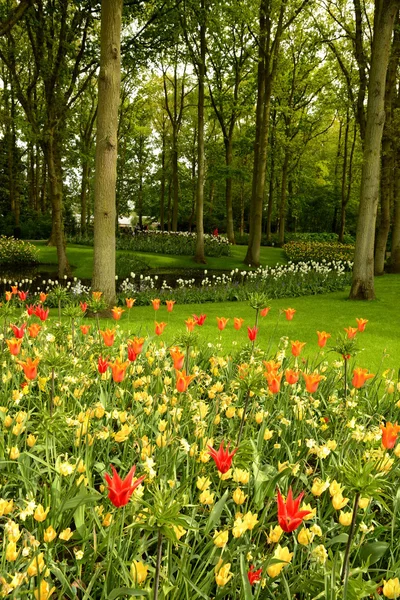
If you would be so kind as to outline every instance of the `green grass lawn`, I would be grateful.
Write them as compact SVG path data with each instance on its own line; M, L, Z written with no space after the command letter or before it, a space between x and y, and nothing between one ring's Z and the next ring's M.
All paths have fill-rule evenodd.
M260 319L259 343L264 350L270 347L275 353L280 337L286 336L291 340L299 340L307 343L302 354L305 359L313 357L318 349L316 331L328 331L332 336L326 347L333 346L338 333L342 333L344 327L357 326L355 319L361 317L369 320L365 332L357 335L360 351L355 360L356 366L367 367L375 373L380 372L389 367L398 370L400 366L400 339L399 332L398 299L400 295L400 275L389 275L375 280L378 300L371 302L352 302L348 300L348 290L331 294L276 300L271 301L272 308L267 317ZM247 325L253 325L255 312L246 302L175 306L173 312L169 314L164 306L156 313L156 320L169 322L162 337L168 345L173 343L175 337L185 331L184 320L193 314L206 313L207 318L203 326L196 329L201 339L213 343L221 342L224 352L231 352L247 341ZM119 323L123 329L129 329L137 333L153 335L155 314L151 306L147 307L134 307L131 312L129 326L126 312ZM216 321L217 316L230 317L227 327L220 336ZM280 309L294 307L296 311L293 321L286 321L285 315L279 315ZM241 330L237 332L233 327L233 317L242 317L245 321ZM324 352L329 361L338 359L338 354ZM112 327L115 323L111 320L104 320L101 327Z
M117 262L124 254L136 257L149 265L151 269L164 269L168 268L183 269L218 269L229 270L237 268L242 269L248 268L243 263L247 248L246 246L232 246L230 257L208 257L206 266L195 263L192 257L188 256L165 255L152 253L117 251ZM93 248L73 244L67 246L67 257L73 269L73 275L79 279L88 279L92 278L93 262ZM282 248L262 247L260 257L262 266L273 266L278 263L287 263L285 255ZM47 246L45 241L34 241L40 252L39 258L41 264L57 264L56 248Z

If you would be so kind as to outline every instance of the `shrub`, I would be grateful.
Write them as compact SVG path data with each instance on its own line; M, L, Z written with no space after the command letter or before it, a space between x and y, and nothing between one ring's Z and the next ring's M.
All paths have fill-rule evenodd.
M338 235L335 233L294 233L286 232L284 240L286 244L293 241L316 242L338 242ZM277 233L273 233L269 242L266 235L262 235L261 246L275 246L279 244L279 237ZM249 234L245 233L242 235L238 233L235 236L236 245L247 245L248 243ZM344 237L344 244L353 244L355 240L352 235L346 234Z
M350 244L342 244L331 242L293 241L284 245L284 250L289 260L296 263L302 261L351 261L354 257L354 245Z
M37 248L28 242L21 240L17 240L12 237L0 236L0 265L26 265L37 264L39 261Z
M150 231L146 232L140 232L133 235L125 235L117 238L116 243L117 250L125 250L141 252L148 252L172 255L183 255L192 256L195 254L196 238L196 234L184 232L169 232ZM215 257L230 255L230 245L226 238L220 236L216 236L205 234L204 239L206 256ZM72 243L86 245L93 245L93 237L76 237L69 240Z

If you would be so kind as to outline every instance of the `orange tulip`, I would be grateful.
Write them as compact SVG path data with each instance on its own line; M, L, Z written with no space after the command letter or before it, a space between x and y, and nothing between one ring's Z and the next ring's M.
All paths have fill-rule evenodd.
M128 309L131 309L136 301L136 299L130 298L125 298L126 305Z
M325 346L327 342L327 341L331 336L331 334L327 333L324 331L321 332L317 331L318 341L318 346L321 348Z
M224 330L229 320L229 318L221 317L216 317L218 328L220 331Z
M160 299L152 299L151 302L155 311L159 310L160 306Z
M365 327L369 320L361 318L356 318L356 319L358 326L358 330L359 332L363 332L365 329Z
M11 291L7 291L6 290L5 295L6 302L9 302L12 298L13 295Z
M118 358L117 358L114 363L110 362L108 364L110 367L112 371L112 377L114 382L118 383L122 382L125 376L125 373L128 366L130 364L129 361L123 362Z
M170 354L172 358L175 370L181 370L183 366L185 355L180 351L179 347L175 346L170 349Z
M134 339L128 341L128 345L132 347L133 348L133 352L137 355L141 353L143 348L143 346L145 339L143 338L134 337Z
M319 373L314 373L310 374L302 373L304 379L306 384L306 390L310 393L315 393L317 390L319 384L324 378L324 376L317 374Z
M349 327L348 328L344 328L347 334L347 338L350 339L351 339L355 338L356 334L357 334L358 330L357 328Z
M99 331L102 336L105 345L109 347L113 345L114 344L115 334L115 329L111 330L109 329L104 330L106 331Z
M260 310L260 314L262 317L266 317L268 314L270 310L270 307L266 307Z
M167 324L168 323L163 322L159 323L155 321L155 332L158 336L162 334Z
M236 330L240 330L244 321L244 320L245 319L241 318L234 317L234 329Z
M167 310L168 312L172 312L174 305L177 302L174 300L167 300L166 303Z
M11 292L13 295L17 295L18 291L18 285L14 286L11 286Z
M292 320L294 315L296 312L296 310L292 308L287 308L289 309L284 309L284 310L286 317L287 320Z
M270 361L263 361L263 363L268 373L276 373L279 369L281 365L281 363L273 360L268 360Z
M264 373L264 377L266 378L268 385L269 390L274 394L279 393L282 375L282 373L278 373L275 371L270 372Z
M15 356L19 354L22 342L22 339L18 339L14 338L10 340L6 340L7 345L9 350L11 354Z
M358 389L364 386L365 382L369 379L372 379L374 376L374 374L368 373L368 369L364 368L357 368L353 370L352 386Z
M301 342L297 340L295 341L291 341L292 347L291 346L291 351L293 356L298 357L306 343L305 342Z
M94 301L100 301L102 294L102 292L98 291L93 291L92 293L92 297Z
M80 329L83 335L87 335L89 332L91 326L89 325L80 325Z
M120 307L113 307L113 309L111 311L112 315L114 320L120 320L121 316L126 311Z
M190 317L186 320L185 321L186 327L189 332L193 331L197 323L196 322L193 318Z
M397 423L393 424L391 422L387 422L386 425L380 424L380 428L382 432L382 444L386 449L390 449L394 447L396 443L398 432L400 431L400 427Z
M45 302L47 298L48 294L44 293L45 292L40 292L40 301L42 304L45 303Z
M31 358L27 358L26 361L22 361L18 360L16 361L23 369L25 376L28 380L32 380L36 378L37 376L37 367L39 363L39 358L35 358L33 361Z
M185 392L187 390L190 383L195 377L195 375L186 375L186 371L184 370L182 371L176 370L176 387L177 391L181 392Z
M285 378L288 384L293 385L297 383L299 378L299 372L291 369L286 369L285 374Z
M32 338L36 338L38 335L41 329L41 326L36 323L33 324L27 328L29 335Z

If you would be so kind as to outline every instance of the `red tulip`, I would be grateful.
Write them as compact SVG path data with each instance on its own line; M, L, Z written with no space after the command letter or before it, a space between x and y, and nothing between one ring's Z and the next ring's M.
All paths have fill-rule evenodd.
M292 308L287 308L289 309L286 309L282 312L285 312L286 318L288 320L292 320L294 315L296 312L296 310Z
M356 318L356 319L358 326L358 330L359 332L363 332L365 329L365 327L369 320L361 318Z
M155 321L155 334L159 336L162 334L167 324L168 323L162 322L159 323Z
M218 328L220 331L224 330L229 320L229 318L221 317L216 317L218 326Z
M46 309L46 310L40 305L38 305L35 310L35 315L43 322L47 320L49 313L49 309Z
M206 315L204 314L200 314L202 315L198 316L194 314L193 317L193 318L195 321L196 325L201 326L203 325L206 318Z
M125 479L122 480L119 476L114 466L110 465L113 473L113 478L107 472L104 477L108 485L108 497L114 506L119 507L125 506L129 501L131 496L137 487L142 483L145 478L145 475L141 476L133 483L132 480L136 470L136 466L132 467Z
M247 574L250 585L252 585L257 582L261 581L262 568L261 568L256 571L253 569L255 569L254 565L251 565L249 570Z
M290 486L286 502L284 501L279 489L279 487L277 493L278 517L278 522L280 527L286 532L291 532L298 528L302 522L304 517L311 513L307 510L299 510L299 506L304 495L304 491L295 499L293 499L292 489Z
M29 292L22 291L18 291L18 295L20 300L23 301L25 301L27 298Z
M324 331L321 332L317 331L318 341L318 346L322 348L323 347L326 345L327 341L331 336L331 334L327 333Z
M253 328L248 327L248 337L251 342L255 341L257 336L258 328L254 326Z
M172 313L174 305L176 301L174 300L167 300L166 303L167 311Z
M28 380L32 380L36 378L37 376L37 367L39 363L39 358L35 358L33 361L31 358L27 358L26 361L20 361L18 360L16 361L23 369L25 376Z
M400 427L397 423L393 424L391 422L387 422L386 425L380 424L380 428L382 432L382 445L387 449L391 449L395 446L397 438L398 432L400 431Z
M85 313L87 309L88 305L86 302L80 302L80 307L83 313Z
M176 370L176 387L177 391L181 392L185 392L188 388L188 387L191 382L195 377L195 375L186 375L186 371L184 370L182 371Z
M28 314L28 316L32 316L35 312L36 308L36 306L31 304L32 305L26 305L26 309Z
M132 345L128 343L128 348L127 346L128 354L128 360L132 362L133 362L136 360L137 356Z
M102 358L102 356L99 356L98 361L98 372L101 374L105 373L107 371L108 367L108 357L105 359Z
M217 452L212 446L208 446L208 450L216 465L219 472L223 474L227 472L231 467L233 457L239 448L234 448L233 452L229 453L230 442L229 441L225 450L224 447L224 441L221 441L220 447Z
M15 338L20 339L22 339L23 338L26 326L26 323L24 323L19 327L15 325L11 325Z

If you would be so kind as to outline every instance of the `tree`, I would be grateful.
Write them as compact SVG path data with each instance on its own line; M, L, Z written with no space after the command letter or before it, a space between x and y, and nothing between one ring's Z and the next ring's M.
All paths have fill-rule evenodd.
M98 103L94 192L95 196L94 219L94 262L92 288L103 292L105 301L110 305L115 302L115 240L116 194L117 147L118 111L120 97L121 65L121 55L120 51L121 39L122 0L102 0L101 13L101 41L100 70L98 86Z
M254 149L254 160L252 190L250 209L250 226L248 247L244 263L259 267L262 226L262 218L265 188L271 97L277 72L280 46L284 32L295 19L304 7L308 4L309 0L303 0L294 10L290 17L285 21L287 10L287 0L281 0L278 5L269 0L260 0L259 15L258 55L256 125Z
M376 218L379 194L381 144L385 118L384 105L385 85L395 16L400 6L400 0L375 0L374 28L371 57L371 64L368 91L368 103L363 158L359 213L358 217L353 275L350 299L356 300L370 300L375 298L374 281L374 245Z

